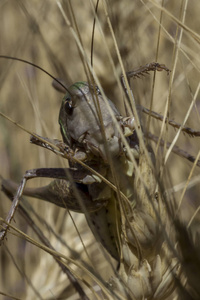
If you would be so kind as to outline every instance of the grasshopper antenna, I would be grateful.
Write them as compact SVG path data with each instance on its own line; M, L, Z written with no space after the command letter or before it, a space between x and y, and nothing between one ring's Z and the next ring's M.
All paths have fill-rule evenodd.
M30 65L40 70L46 74L50 77L59 85L70 94L71 94L69 90L67 89L66 84L65 86L62 82L52 75L47 71L38 65L29 61L19 58L15 57L8 56L4 55L0 55L0 58L14 60L22 62Z
M97 0L95 8L95 14L93 24L92 34L91 47L91 65L93 68L93 57L94 41L94 35L96 22L96 18L98 10L98 8L99 0Z

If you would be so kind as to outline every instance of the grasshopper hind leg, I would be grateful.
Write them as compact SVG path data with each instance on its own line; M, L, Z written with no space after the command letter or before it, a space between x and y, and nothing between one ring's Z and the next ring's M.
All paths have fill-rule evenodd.
M54 168L48 169L40 168L42 169L34 169L26 171L20 184L19 185L10 180L2 179L2 189L6 195L15 194L13 200L12 205L7 216L6 221L3 228L0 232L0 241L2 241L5 237L10 224L19 205L20 199L23 194L29 196L36 198L41 199L48 202L56 204L58 206L72 210L81 213L87 210L87 212L94 211L104 206L107 200L96 201L94 202L89 194L87 186L81 183L82 177L84 178L85 174L80 172L77 174L76 170L58 168ZM35 188L26 188L27 179L28 180L39 177L52 178L57 178L53 181L48 185L43 187ZM69 180L68 176L71 176L71 180ZM74 182L74 178L79 182Z

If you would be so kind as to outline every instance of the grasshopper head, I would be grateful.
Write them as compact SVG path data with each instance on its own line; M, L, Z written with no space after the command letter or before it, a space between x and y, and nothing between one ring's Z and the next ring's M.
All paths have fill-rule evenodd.
M122 151L122 146L119 133L114 123L110 111L109 113L108 104L113 113L112 115L119 120L121 118L120 114L112 102L107 99L108 103L106 103L97 86L91 85L85 82L77 82L68 88L68 91L62 101L59 118L59 122L63 139L65 143L74 148L78 147L82 148L96 156L100 156L107 162L107 156L106 152L109 151L112 156L118 156ZM107 146L105 150L105 139Z

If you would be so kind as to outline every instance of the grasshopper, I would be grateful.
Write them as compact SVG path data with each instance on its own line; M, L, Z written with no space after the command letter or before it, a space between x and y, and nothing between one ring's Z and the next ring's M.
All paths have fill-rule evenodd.
M77 82L69 87L62 101L59 116L59 124L63 141L40 137L36 134L32 134L30 141L34 144L54 152L69 161L69 168L34 169L26 171L20 184L18 185L10 180L2 180L2 189L7 195L15 194L12 205L3 228L0 233L0 239L3 240L19 204L20 197L24 195L31 196L55 204L60 207L80 213L84 213L87 222L96 239L118 263L117 271L122 281L116 277L110 279L111 289L136 296L135 291L130 279L138 286L138 295L144 295L143 284L138 282L138 274L145 269L147 279L153 273L155 279L152 283L150 278L151 293L160 288L165 268L173 267L175 276L179 276L180 265L174 257L169 257L172 262L168 267L163 263L167 260L160 249L164 246L163 228L168 221L166 210L158 179L155 174L152 165L156 163L152 148L146 145L147 157L138 133L143 128L136 123L135 116L122 116L110 99L104 97L95 83ZM128 78L136 77L149 71L169 71L165 66L157 63L152 63L127 73ZM38 188L26 188L26 181L38 177L56 178L49 185ZM169 290L173 290L174 282L172 277L169 283ZM123 85L126 96L128 90ZM150 290L144 291L148 296Z
M120 259L121 220L120 213L120 199L122 196L127 199L131 207L134 202L133 181L134 183L134 167L118 129L117 125L121 130L131 152L137 163L140 154L139 143L135 129L134 117L123 117L119 112L111 100L107 99L110 111L99 89L96 85L83 82L77 82L68 88L61 105L59 116L59 123L63 141L52 140L35 135L31 137L31 142L60 154L68 159L70 168L63 169L59 168L55 169L35 169L27 171L23 177L22 181L18 188L12 181L7 180L3 180L2 184L2 188L5 193L17 191L14 198L13 205L6 220L9 224L13 217L20 198L22 194L38 198L55 204L61 207L78 212L84 213L91 229L97 239L118 262ZM25 188L27 180L36 177L44 177L57 178L52 182L44 187L32 189ZM157 63L153 63L127 73L128 77L137 77L142 74L152 70L164 70L169 71L165 66ZM5 236L7 225L6 229L1 231L1 240ZM116 178L112 176L117 173ZM54 146L60 150L55 150ZM106 181L102 181L105 177Z
M103 96L103 92L92 81L87 83L83 82L74 84L68 88L62 102L59 117L59 122L63 140L53 140L41 137L35 134L31 136L31 142L52 151L64 158L68 159L69 167L64 169L36 169L27 171L20 185L8 180L2 180L2 188L6 194L14 194L13 204L7 218L0 236L3 239L18 207L19 201L22 195L33 196L66 209L75 211L84 214L91 229L99 243L103 245L110 255L118 261L123 261L120 267L122 271L121 281L128 290L123 299L141 299L148 298L165 299L162 294L159 298L158 288L164 274L168 284L161 283L166 291L170 281L159 265L159 259L155 262L151 256L156 257L160 256L160 264L165 267L165 262L175 270L171 257L163 256L159 248L165 238L164 233L155 247L155 232L160 225L165 223L162 212L164 211L157 209L160 217L153 227L148 226L152 215L141 209L152 200L156 205L159 201L159 193L154 193L155 181L153 177L155 168L149 168L137 130L141 130L135 120L136 115L121 115L111 101ZM48 186L31 189L26 188L27 180L41 176L55 178ZM137 57L137 47L133 47L139 39L135 29L133 34L128 35L127 43L120 37L127 37L123 30L123 36L119 36L121 45L126 45L128 50L128 43L132 38L131 49L131 57ZM152 64L139 68L132 76L137 77L149 71L162 70L163 66ZM130 30L133 18L133 11L142 11L134 8L134 4L130 2L130 6L126 4L129 13L125 20ZM154 50L155 40L156 35L149 34L150 43L144 43L145 47ZM142 290L141 297L135 295L135 291L140 290L133 280L135 276L141 282ZM121 25L120 18L125 10L117 8L116 23ZM140 28L147 28L143 20L149 20L143 12L139 22ZM162 54L169 53L169 39L167 44L163 43ZM199 132L195 132L188 128L182 128L186 133L199 136ZM66 50L72 41L67 39L63 62L66 66ZM182 126L167 119L162 121L179 128ZM162 120L161 116L150 111L150 116ZM152 286L152 293L145 293L145 286ZM156 138L144 131L145 138ZM150 24L148 32L155 32L155 28ZM150 285L144 282L142 277L149 279ZM37 26L32 26L37 33L41 34ZM139 32L139 36L144 40L146 35ZM168 144L159 140L159 145L165 144L168 148ZM145 187L137 173L139 173L146 185ZM143 112L149 114L148 109L142 108ZM124 94L129 99L127 87ZM170 27L169 34L174 28L174 23ZM194 162L194 157L189 156L188 159ZM58 63L51 56L51 62ZM149 152L153 158L152 150L147 148ZM144 277L138 276L138 269ZM53 9L53 13L55 16L57 10ZM178 23L183 28L183 22ZM177 278L172 271L172 277ZM105 105L109 101L109 108ZM178 109L182 111L180 103ZM80 278L78 271L76 278ZM133 296L129 291L133 289ZM153 291L157 292L154 298ZM68 70L73 70L67 65ZM141 172L136 172L138 167ZM146 186L151 188L146 191ZM148 55L153 56L152 51ZM108 86L112 91L112 85ZM174 97L176 104L178 99ZM6 35L10 36L8 30ZM29 20L34 21L34 17ZM86 32L85 27L82 32ZM174 45L179 45L178 41ZM125 57L129 64L129 59ZM176 152L180 152L177 147ZM123 266L125 270L123 275Z

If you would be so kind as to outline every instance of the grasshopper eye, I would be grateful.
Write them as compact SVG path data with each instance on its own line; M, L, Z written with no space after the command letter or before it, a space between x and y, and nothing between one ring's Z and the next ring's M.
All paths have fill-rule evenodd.
M73 106L72 102L71 97L67 97L65 103L65 110L68 115L71 115L73 111Z

